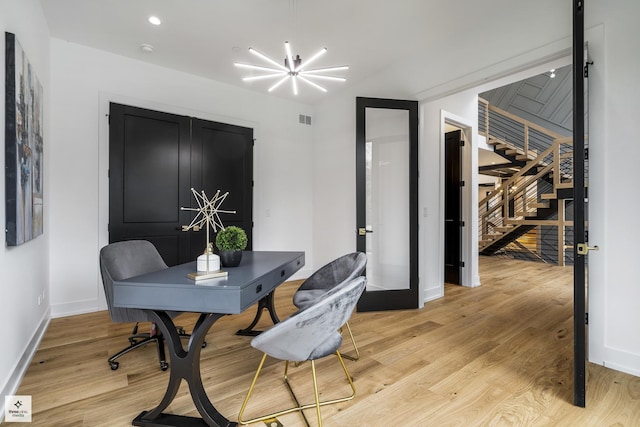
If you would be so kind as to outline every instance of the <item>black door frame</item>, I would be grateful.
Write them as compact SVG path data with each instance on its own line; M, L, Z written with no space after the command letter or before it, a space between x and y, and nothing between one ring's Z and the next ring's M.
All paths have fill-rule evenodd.
M359 301L357 307L357 311L370 311L404 309L417 308L419 304L418 297L419 293L418 272L418 129L418 101L358 97L356 101L356 220L357 227L356 234L357 251L366 252L366 234L357 231L366 227L366 175L365 162L366 156L365 149L366 139L365 128L366 108L405 110L409 111L409 120L410 124L408 130L410 143L409 164L410 183L409 187L409 213L410 231L409 235L410 257L410 289L382 291L365 291Z

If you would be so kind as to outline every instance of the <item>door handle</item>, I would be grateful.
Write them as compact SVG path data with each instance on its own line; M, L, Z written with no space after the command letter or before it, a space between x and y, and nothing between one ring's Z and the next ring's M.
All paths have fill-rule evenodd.
M596 245L592 247L588 246L588 244L586 243L578 243L576 246L576 250L577 254L582 255L587 255L590 250L593 251L598 251L599 249L600 248Z
M359 236L363 236L367 234L365 233L373 233L373 230L366 229L365 227L360 227L358 230L358 234Z

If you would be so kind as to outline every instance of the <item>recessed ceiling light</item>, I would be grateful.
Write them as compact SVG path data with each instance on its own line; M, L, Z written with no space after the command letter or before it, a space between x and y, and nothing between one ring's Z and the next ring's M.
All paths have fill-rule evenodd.
M153 46L149 44L144 43L140 45L141 50L145 53L151 53L154 51L154 47Z
M148 20L151 24L155 25L159 25L161 24L161 20L158 17L154 16L150 16Z

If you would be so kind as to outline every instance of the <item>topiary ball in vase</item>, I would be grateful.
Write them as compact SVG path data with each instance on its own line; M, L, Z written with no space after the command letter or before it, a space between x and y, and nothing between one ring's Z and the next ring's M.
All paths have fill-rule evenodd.
M245 232L242 228L235 226L230 226L221 230L217 233L215 242L218 249L221 263L225 267L235 267L240 264L242 257L242 251L247 247L247 236Z

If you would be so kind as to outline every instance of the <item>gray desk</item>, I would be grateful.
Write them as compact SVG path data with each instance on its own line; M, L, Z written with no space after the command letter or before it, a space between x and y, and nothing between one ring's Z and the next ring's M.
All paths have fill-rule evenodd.
M114 281L114 306L147 309L165 336L170 356L170 377L164 397L155 409L143 412L132 421L135 426L238 426L218 412L207 396L200 375L200 353L207 333L215 321L227 314L239 314L257 302L273 301L273 293L276 288L304 265L304 252L249 252L244 252L240 266L224 269L229 272L227 278L216 278L196 283L187 277L188 273L195 271L195 262L185 264L120 281ZM198 418L162 413L177 394L182 379L187 381L193 401L202 418ZM201 312L185 351L173 323L166 311Z

